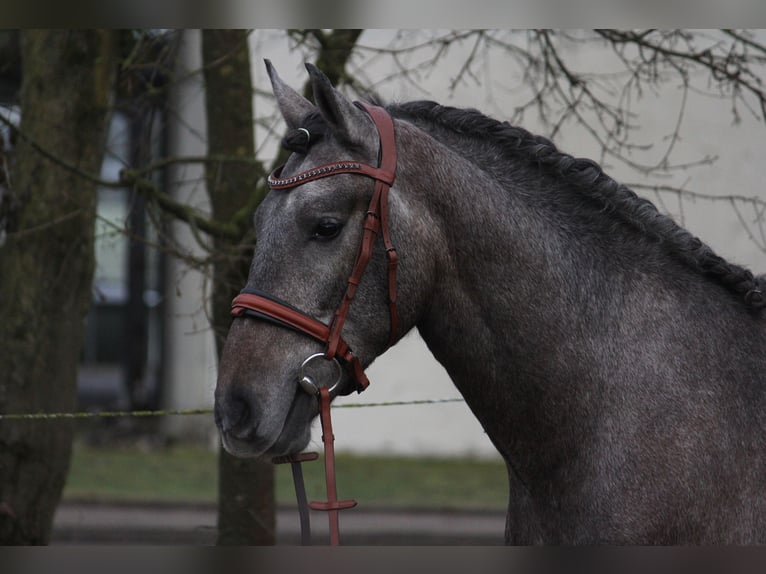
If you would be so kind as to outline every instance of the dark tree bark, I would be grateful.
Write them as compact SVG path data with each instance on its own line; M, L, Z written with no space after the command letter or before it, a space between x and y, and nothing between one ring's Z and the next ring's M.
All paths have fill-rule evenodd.
M116 57L113 31L24 31L21 36L22 56L21 122L8 194L3 206L7 236L0 253L0 412L9 413L72 411L76 405L77 368L84 335L84 319L91 302L97 188L60 163L91 174L99 172L104 151ZM1 421L0 426L0 544L44 544L49 541L53 515L67 475L74 425L65 421ZM54 162L40 152L40 147L60 161Z
M205 73L208 146L208 155L254 157L253 94L247 38L247 32L239 30L205 30L202 34L202 48ZM221 449L219 458L218 545L271 545L275 543L274 472L271 463L248 459L235 458ZM240 242L221 237L214 237L215 262L214 266L212 320L219 355L231 321L230 302L245 283L253 250L244 248L247 236L243 236ZM263 183L258 185L262 175L255 166L231 163L207 163L206 168L207 188L211 198L213 218L220 222L231 222L241 208L251 203L252 194L263 193Z
M312 30L311 32L318 41L320 48L315 65L322 70L334 85L338 85L342 83L348 83L349 77L346 70L346 66L364 29L337 29L330 32L325 32L321 30ZM306 92L308 92L310 84L306 84Z

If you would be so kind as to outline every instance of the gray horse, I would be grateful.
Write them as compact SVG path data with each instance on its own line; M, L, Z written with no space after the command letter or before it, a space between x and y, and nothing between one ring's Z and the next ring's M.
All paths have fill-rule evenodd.
M397 339L415 327L445 369L507 464L510 490L505 542L513 544L637 543L641 544L766 543L766 318L764 313L766 278L726 261L646 201L605 175L596 163L561 153L550 141L472 110L453 109L430 102L411 102L386 107L394 122L398 161L389 199L390 233L399 257ZM283 300L329 326L356 255L374 182L353 173L342 173L283 190L273 189L255 214L257 247L246 288ZM223 354L216 392L216 418L225 448L240 456L282 455L306 448L318 402L296 384L302 359L324 350L322 343L284 326L243 316L232 323ZM319 70L308 65L316 106L285 85L267 62L275 97L289 129L283 145L293 152L281 173L281 178L343 159L378 165L379 135L368 114L339 93ZM388 347L390 323L386 247L378 240L349 312L343 335L364 368ZM353 391L351 377L344 373L341 393Z

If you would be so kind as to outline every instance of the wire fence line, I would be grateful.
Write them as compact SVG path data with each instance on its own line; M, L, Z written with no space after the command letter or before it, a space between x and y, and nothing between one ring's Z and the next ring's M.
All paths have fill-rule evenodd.
M119 411L89 411L46 413L16 413L0 414L0 421L13 420L46 420L69 419L90 419L128 417L133 417L137 418L146 417L175 416L206 415L213 414L213 408L203 408L199 409L174 409ZM465 402L463 398L444 398L442 399L427 399L404 401L390 401L370 403L353 403L337 405L333 405L332 409L349 409L377 407L383 407L439 404Z

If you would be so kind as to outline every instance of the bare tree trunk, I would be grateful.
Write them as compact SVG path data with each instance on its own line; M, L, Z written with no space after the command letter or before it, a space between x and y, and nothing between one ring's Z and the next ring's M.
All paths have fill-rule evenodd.
M204 30L202 48L205 73L208 149L209 155L254 157L253 93L246 31L239 30ZM271 545L275 543L274 470L270 463L233 457L221 449L219 459L218 545ZM213 285L213 326L219 355L231 321L230 302L245 283L252 254L251 249L243 249L242 245L220 237L214 237L214 245L216 254ZM260 175L254 166L232 163L222 164L208 163L206 167L207 188L211 198L214 219L221 222L231 221L238 210L249 203L251 195L257 192Z
M59 160L83 172L98 174L103 156L116 59L113 31L26 31L22 33L22 57L21 124L5 209L7 238L0 253L0 413L72 411L76 404L77 369L84 335L84 318L90 305L94 258L94 228L97 194L96 186L41 154L37 144ZM49 540L53 517L68 471L73 429L71 422L0 421L0 544L45 544Z

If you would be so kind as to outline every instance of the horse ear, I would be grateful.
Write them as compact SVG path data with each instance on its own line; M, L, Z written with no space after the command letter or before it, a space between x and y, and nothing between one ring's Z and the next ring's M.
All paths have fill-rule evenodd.
M277 73L270 60L266 59L264 60L276 100L281 113L290 129L296 129L301 126L301 122L305 116L315 109L313 104L289 86L283 82Z
M376 137L377 133L366 113L356 106L342 94L334 88L325 74L312 64L306 63L305 65L309 73L312 85L314 97L317 107L325 120L333 129L336 135L343 140L353 144L360 145Z

